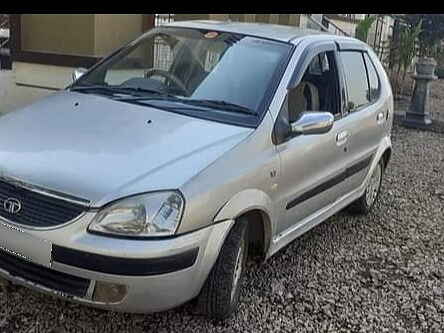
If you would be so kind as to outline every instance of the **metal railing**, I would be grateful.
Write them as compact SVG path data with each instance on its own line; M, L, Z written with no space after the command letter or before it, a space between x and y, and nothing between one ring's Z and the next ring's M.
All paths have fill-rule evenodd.
M9 14L0 14L0 29L5 28L9 28Z
M304 15L308 20L308 21L314 25L322 31L329 32L328 28L326 27L322 24L316 20L311 17L312 16L305 14L301 14Z
M336 14L345 18L346 18L354 20L357 19L356 16L358 14Z
M9 15L1 14L0 15L0 30L9 30ZM1 34L0 37L0 49L1 49L7 45L8 45L10 39L9 34L7 36L2 38Z
M171 49L169 45L160 37L156 37L154 41L154 67L159 68L164 70L168 70L172 63L173 59L173 54ZM154 23L156 27L174 21L174 14L155 14Z
M308 20L308 21L318 28L319 30L327 32L331 32L337 35L350 37L350 34L349 34L343 30L338 26L326 17L324 16L323 15L322 22L319 22L311 17L311 15L305 14L301 14L304 15ZM332 29L329 28L331 27Z
M155 14L155 26L160 26L167 23L175 21L174 20L174 14Z
M350 37L350 34L346 32L337 25L331 20L329 19L324 15L322 21L322 25L326 27L327 29L327 31L331 32L337 35ZM329 28L331 27L332 29Z
M2 42L0 42L0 49L4 48L9 42L9 38L6 39Z

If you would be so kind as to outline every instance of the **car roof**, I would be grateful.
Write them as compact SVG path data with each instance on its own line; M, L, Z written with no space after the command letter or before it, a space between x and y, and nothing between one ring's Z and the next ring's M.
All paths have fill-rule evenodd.
M318 35L325 35L330 37L337 36L332 33L292 26L263 23L254 23L240 22L224 21L202 20L193 20L191 21L176 21L173 23L166 24L167 27L183 27L209 30L222 31L266 38L285 42L289 42L297 38Z

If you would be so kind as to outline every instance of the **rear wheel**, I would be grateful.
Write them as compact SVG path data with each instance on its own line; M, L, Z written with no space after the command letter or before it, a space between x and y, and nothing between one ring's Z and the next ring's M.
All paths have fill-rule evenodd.
M360 214L368 214L374 205L379 196L380 191L382 182L383 172L384 168L383 167L382 158L378 163L373 172L370 178L365 191L363 195L359 199L354 202L347 208L350 212Z
M200 312L211 318L218 319L223 319L229 317L238 307L240 292L244 275L248 251L248 247L247 220L241 220L236 222L232 229L229 233L223 245L218 258L208 277L198 298L198 305Z

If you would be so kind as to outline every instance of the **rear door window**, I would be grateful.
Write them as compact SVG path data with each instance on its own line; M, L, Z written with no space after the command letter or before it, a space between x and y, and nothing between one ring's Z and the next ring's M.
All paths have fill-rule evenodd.
M368 54L364 52L364 58L367 70L369 82L369 100L372 102L376 100L379 97L380 87L379 79L375 67Z
M348 94L348 111L353 112L370 102L370 95L366 69L362 52L356 51L342 51L340 54L344 68L346 83Z

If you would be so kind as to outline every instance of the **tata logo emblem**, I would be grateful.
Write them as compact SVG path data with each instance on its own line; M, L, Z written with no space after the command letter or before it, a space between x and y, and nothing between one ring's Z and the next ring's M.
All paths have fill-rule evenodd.
M9 198L5 200L3 204L3 209L7 212L14 215L18 213L19 213L22 208L22 204L21 203L18 199L13 198Z

